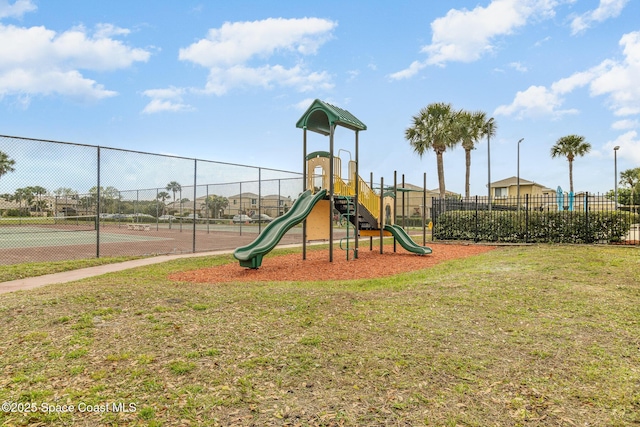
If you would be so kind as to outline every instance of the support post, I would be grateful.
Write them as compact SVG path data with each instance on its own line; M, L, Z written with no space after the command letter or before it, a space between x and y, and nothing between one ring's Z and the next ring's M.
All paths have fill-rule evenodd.
M334 205L334 140L335 124L331 124L330 129L330 163L329 167L330 169L329 173L330 177L330 187L329 191L330 195L329 212L330 229L329 238L329 261L333 263L333 251L334 229L333 217Z
M381 188L380 195L380 218L379 222L380 234L380 254L383 254L383 246L384 230L383 232L384 224L384 179L385 178L381 177L381 181L380 188Z
M305 125L303 128L303 184L302 189L304 193L307 189L307 164L306 160L307 154L307 128ZM307 229L307 221L305 217L302 226L302 259L306 261L306 251ZM278 213L280 212L278 205Z
M261 177L261 168L258 168L258 234L261 234L262 228L261 224L262 224L261 218L262 210L262 198L261 193L262 195L261 188L262 184Z
M373 172L370 172L370 188L372 192L373 190ZM369 240L370 246L370 251L372 251L373 243L373 238L374 237L370 236Z
M426 189L427 177L426 172L424 172L423 177L423 199L422 218L423 240L423 246L426 246L426 199L427 187Z
M405 201L405 176L406 175L402 174L402 203L401 201L402 209L402 227L406 232L406 222ZM396 241L394 237L394 252L396 252Z
M355 219L355 236L354 255L354 259L358 259L359 239L359 171L358 167L359 163L359 132L357 129L355 132L355 176L351 178L354 180L355 192L354 198L355 200L355 209L354 213Z
M397 196L398 192L397 179L397 171L394 171L394 182L393 186L394 196L393 222L393 224L397 224L397 211L398 213L397 204ZM396 245L396 240L394 235L393 240L393 248L394 254L397 250Z

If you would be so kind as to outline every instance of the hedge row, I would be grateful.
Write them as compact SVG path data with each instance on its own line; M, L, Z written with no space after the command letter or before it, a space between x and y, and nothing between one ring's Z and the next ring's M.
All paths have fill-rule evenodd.
M501 211L497 212L479 211L449 211L439 215L433 229L433 238L443 240L466 240L500 242L541 242L572 243L615 242L619 241L629 232L631 224L640 222L640 215L620 212L549 212Z

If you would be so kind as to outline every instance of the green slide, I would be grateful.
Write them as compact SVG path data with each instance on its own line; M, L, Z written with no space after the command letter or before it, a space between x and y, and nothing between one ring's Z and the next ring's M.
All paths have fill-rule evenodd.
M327 190L322 190L314 195L308 189L299 197L286 214L277 218L268 224L260 235L251 244L237 248L234 252L234 257L239 260L241 266L249 268L256 269L260 267L263 256L273 249L289 229L303 221L309 214L317 202L325 197Z
M384 230L389 232L393 235L403 248L410 252L422 255L428 254L432 253L432 249L428 247L419 245L405 232L403 228L397 225L385 225Z

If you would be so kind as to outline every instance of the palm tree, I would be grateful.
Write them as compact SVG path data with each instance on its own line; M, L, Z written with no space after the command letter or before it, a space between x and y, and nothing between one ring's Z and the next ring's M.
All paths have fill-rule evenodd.
M15 191L12 199L15 201L19 203L19 209L22 213L23 208L22 203L23 201L27 201L28 204L30 204L30 200L34 197L33 196L27 188L19 188L15 190Z
M172 192L173 194L174 207L175 209L176 193L181 191L181 185L176 181L172 181L167 184L167 185L165 189Z
M222 196L215 195L211 195L206 198L204 202L204 206L208 209L210 217L213 212L213 218L219 218L221 212L228 206L229 202L227 198Z
M556 143L551 149L551 158L562 157L566 157L569 163L569 171L570 191L572 194L574 190L573 181L573 162L576 156L580 156L581 157L588 153L591 149L591 143L585 142L585 138L582 136L572 134L559 138Z
M11 159L7 154L1 151L0 152L0 178L6 174L15 170L13 167L15 164L15 160Z
M46 188L39 186L30 186L25 189L32 195L31 200L29 200L29 205L34 207L37 213L38 212L43 210L43 207L47 207L47 203L43 203L42 196L47 194ZM33 196L36 196L34 201Z
M121 194L119 190L113 186L109 186L101 190L101 194L102 200L104 204L104 213L108 212L108 203L110 200L112 207L112 213L116 213L116 209L118 206L118 202L122 200Z
M433 103L420 110L419 114L412 118L413 125L405 130L405 137L421 158L427 150L432 149L436 154L440 198L445 198L445 183L443 159L443 154L447 148L451 148L457 144L459 140L459 133L456 127L456 121L457 113L452 110L451 104L445 103Z
M466 167L465 182L465 197L467 200L470 196L470 178L471 156L471 150L475 149L475 145L479 140L485 136L495 136L496 128L492 119L487 120L487 116L485 112L479 111L474 112L462 111L458 115L458 128L460 140L465 152Z
M635 206L635 194L636 190L640 184L640 167L634 168L623 171L620 174L620 183L621 185L630 187L631 196L630 197L630 204Z
M166 199L170 197L169 193L168 193L164 191L158 193L156 198L161 201L162 207L162 211L161 215L165 215L165 203Z

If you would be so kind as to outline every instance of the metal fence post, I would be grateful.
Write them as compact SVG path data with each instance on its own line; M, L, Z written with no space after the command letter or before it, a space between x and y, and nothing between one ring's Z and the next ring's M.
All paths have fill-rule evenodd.
M593 241L589 237L589 208L588 204L589 194L588 192L585 192L585 225L586 229L585 236L586 237L585 242L590 243Z
M478 197L476 194L475 199L475 224L474 237L474 241L477 242L479 241L478 234L478 223L479 219L478 217L479 213L478 208Z
M193 214L192 218L193 222L192 240L192 252L195 253L196 251L196 224L197 192L197 159L194 159L194 180L193 203Z
M207 230L207 234L209 234L210 230L210 220L211 214L209 204L209 184L207 184L206 187L205 208L207 219L206 217ZM214 217L215 219L216 212L214 212Z
M529 194L525 194L525 233L524 240L526 244L528 241L529 219Z
M101 183L100 182L100 171L101 167L100 154L100 148L98 145L97 150L97 191L96 214L96 258L100 258L100 200L101 196L100 187Z

